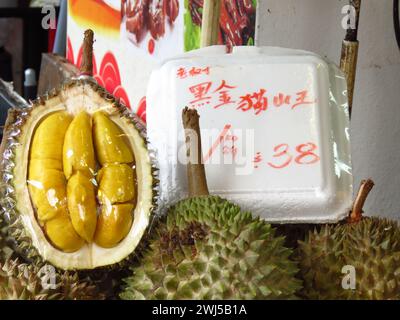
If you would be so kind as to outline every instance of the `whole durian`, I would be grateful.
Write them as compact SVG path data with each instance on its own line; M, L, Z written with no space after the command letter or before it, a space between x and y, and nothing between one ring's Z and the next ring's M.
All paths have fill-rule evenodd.
M0 262L0 300L82 300L103 299L102 295L98 293L96 287L84 281L80 281L77 274L68 272L58 273L53 267L46 265L40 268L34 265L22 264L18 259L14 260L8 259L4 262Z
M372 180L362 181L360 191L356 199L350 218L347 223L335 226L325 226L319 231L310 232L305 241L300 241L296 254L300 269L300 275L304 282L304 287L301 293L305 298L312 299L400 299L400 229L397 222L375 217L362 217L362 207L368 193L373 186Z
M139 262L132 269L132 276L125 279L125 285L120 295L122 299L293 299L300 286L300 281L294 277L298 269L289 258L292 252L283 246L284 237L275 237L275 231L270 225L258 218L253 218L249 212L242 212L239 207L219 197L209 195L205 179L204 166L199 162L188 161L189 192L192 197L178 203L168 210L167 217L155 227L154 236ZM186 108L183 113L183 117L185 128L196 130L199 138L198 116L197 112ZM193 142L187 134L187 144L189 157ZM201 151L195 154L201 155Z

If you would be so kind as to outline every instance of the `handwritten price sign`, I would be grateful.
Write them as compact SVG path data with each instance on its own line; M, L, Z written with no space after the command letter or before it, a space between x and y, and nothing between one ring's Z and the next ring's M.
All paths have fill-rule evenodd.
M186 106L197 109L200 115L203 157L206 168L208 183L211 192L227 197L270 220L289 221L301 221L336 220L339 215L343 215L351 203L351 171L348 141L346 134L347 118L346 111L345 82L335 70L319 58L312 55L277 56L221 54L210 57L206 54L166 63L152 79L154 91L150 90L148 124L151 138L153 130L161 134L153 139L160 149L159 153L168 164L161 166L161 172L167 171L165 181L172 184L175 195L186 190L185 166L180 160L180 154L184 155L184 137L181 123L181 110Z
M316 101L307 100L308 90L303 90L295 93L295 95L285 94L280 92L273 96L270 103L269 97L267 95L267 89L263 88L256 91L240 96L236 101L232 97L236 92L237 86L227 84L227 80L222 80L220 84L213 90L214 85L212 81L201 82L187 88L193 96L193 100L189 102L190 106L194 108L210 105L212 100L217 94L218 98L218 103L211 106L215 109L229 105L236 105L236 109L246 112L246 111L253 110L257 116L259 114L263 111L266 111L271 103L276 109L284 105L289 106L293 109L299 106L316 103ZM186 79L188 76L193 77L199 75L209 75L210 67L199 68L193 67L188 71L182 67L177 70L177 77L180 79ZM292 104L292 98L294 101Z
M225 180L220 178L223 173L239 177L241 187L264 189L289 187L283 179L276 174L276 181L272 171L285 170L289 173L308 171L307 175L316 177L312 180L307 179L311 187L317 185L321 179L321 170L318 135L312 127L300 133L298 129L289 122L292 117L305 120L313 114L318 103L315 87L303 79L279 85L276 81L268 81L263 77L257 77L259 70L255 67L252 72L246 72L251 81L243 81L243 77L238 70L235 74L231 73L227 74L220 69L207 65L201 66L181 66L176 69L175 80L184 91L180 105L187 105L198 110L202 118L203 136L205 155L203 160L211 177L211 183L217 192L223 192L227 188L223 184ZM247 147L243 143L243 132L239 136L235 131L253 130L254 137L253 141L248 141ZM231 164L248 169L234 172L227 172L227 164ZM290 186L297 189L300 183L294 179ZM217 137L213 138L214 130L223 127ZM306 170L300 166L310 166ZM216 175L213 182L213 175L214 170ZM263 175L269 179L260 179Z
M264 163L275 169L282 169L290 165L293 161L297 164L302 165L310 165L320 161L320 157L314 152L317 152L317 147L315 143L310 142L298 145L295 149L297 155L295 158L290 152L290 146L285 143L280 144L274 147L272 157L278 159L275 161L281 161L281 163L268 162ZM233 160L236 156L238 151L236 144L239 139L236 135L229 134L229 131L233 125L227 124L203 159L203 162L206 163L218 149L219 146L224 155L231 155ZM256 152L253 162L254 164L254 168L259 168L259 166L263 164L262 152Z

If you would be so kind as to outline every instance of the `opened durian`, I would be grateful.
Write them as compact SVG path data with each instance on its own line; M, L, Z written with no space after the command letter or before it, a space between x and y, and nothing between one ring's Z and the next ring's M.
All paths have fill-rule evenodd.
M367 195L373 185L372 180L362 181L360 191L355 201L350 218L347 223L334 226L325 226L319 231L310 232L306 240L300 242L296 254L300 269L300 275L304 282L303 297L310 299L360 299L364 300L377 299L400 299L400 229L397 222L375 217L362 217L362 208Z
M283 246L284 237L274 237L274 230L270 225L258 218L253 218L250 213L241 211L239 207L219 197L209 195L205 179L204 167L201 163L201 152L192 152L202 144L196 139L191 139L190 130L195 130L197 139L200 135L197 111L185 108L183 115L189 159L188 169L189 191L191 198L182 201L170 208L165 219L160 222L153 232L154 236L139 262L132 269L132 276L125 279L125 285L120 295L122 299L288 299L295 298L295 293L300 287L300 283L294 276L298 270L295 263L289 260L290 250ZM197 159L190 159L191 155L197 155Z
M2 194L4 214L9 217L8 235L17 245L16 250L31 260L49 263L62 270L89 269L116 264L129 257L135 250L148 224L153 207L154 183L152 166L144 136L144 128L140 121L89 77L85 76L78 79L72 80L45 96L37 99L29 108L12 110L8 117L3 140ZM93 36L91 30L85 33L84 72L90 73Z

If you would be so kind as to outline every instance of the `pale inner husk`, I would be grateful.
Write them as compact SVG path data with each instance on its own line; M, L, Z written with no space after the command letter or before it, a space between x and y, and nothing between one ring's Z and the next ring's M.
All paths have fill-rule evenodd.
M152 209L153 191L153 183L151 163L144 139L129 119L121 116L115 106L103 98L88 84L72 86L62 91L60 95L50 99L43 105L33 108L31 115L23 126L20 143L16 148L15 157L16 155L15 177L14 184L17 201L16 205L23 224L32 241L33 246L37 249L42 258L54 265L65 270L76 269L91 269L120 262L134 251L143 235L145 230L149 223L150 214ZM126 237L115 247L108 249L100 247L93 243L84 245L80 250L72 253L65 253L53 247L46 237L35 216L35 211L31 203L27 180L30 144L35 130L39 122L45 117L54 112L64 110L76 114L83 110L91 114L99 110L105 112L125 133L134 153L136 162L137 192L137 201L134 213L134 220L130 231Z

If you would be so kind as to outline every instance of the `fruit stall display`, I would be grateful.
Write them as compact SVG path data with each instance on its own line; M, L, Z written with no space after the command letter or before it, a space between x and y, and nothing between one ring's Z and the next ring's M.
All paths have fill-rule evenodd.
M113 210L110 234L116 235L120 242L114 238L104 243L87 236L94 219L87 219L89 229L80 221L73 223L73 213L65 216L66 209L75 210L76 201L80 201L85 213L89 213L93 205L102 207L105 203L93 201L92 186L86 186L93 174L87 165L91 152L82 149L78 154L86 160L74 158L62 165L62 148L36 149L41 155L35 162L43 164L43 177L49 172L62 175L64 183L52 188L64 194L64 207L60 207L58 213L51 210L45 211L56 216L47 221L59 226L59 219L70 219L59 232L60 240L69 246L58 247L49 237L47 243L38 242L47 231L38 218L38 208L34 206L26 212L11 212L11 206L3 207L0 257L0 299L101 299L105 298L138 299L297 299L301 298L322 299L399 299L399 242L400 230L397 223L383 219L362 217L362 208L373 185L372 180L363 181L348 219L336 225L326 225L308 233L295 248L286 248L284 237L277 235L276 230L269 224L221 197L209 195L204 166L190 159L201 156L200 144L190 132L200 132L198 112L185 108L182 115L185 130L188 161L189 198L170 206L167 215L155 221L152 232L142 239L143 246L136 248L135 256L128 265L124 253L131 251L123 246L126 229L112 229L123 211ZM152 184L151 168L146 155L146 151L132 119L126 120L118 113L110 118L104 112L89 108L79 112L74 119L64 120L73 109L58 112L59 104L48 104L51 115L41 114L36 104L24 116L36 114L35 118L42 119L36 126L35 138L40 128L58 119L67 128L54 136L68 138L68 132L87 129L87 125L78 126L73 122L82 124L86 120L92 119L94 127L100 123L112 142L100 151L96 146L96 129L92 127L94 144L85 148L96 150L97 172L102 171L112 160L118 168L124 162L131 163L132 152L119 139L121 132L115 130L117 124L126 131L136 132L137 139L128 141L131 146L139 144L141 152L132 147L137 169L141 165L148 174L147 180L137 178L138 190ZM118 279L114 296L100 290L101 284L96 272L101 272L102 268L94 269L92 265L84 265L87 252L80 252L82 245L92 249L92 253L101 253L103 246L108 248L110 255L103 255L102 264L110 266L117 262L121 275ZM361 276L356 290L344 291L340 285L343 265L355 265ZM18 176L18 163L24 167L31 166L28 161L21 158L14 167L8 159L8 169L3 168L3 179L8 176L11 180L2 187L11 198L18 186L12 183L13 176ZM118 196L126 198L129 192L116 193L107 188L101 189L101 182L96 186L98 198L111 202ZM73 193L71 202L68 192L68 168L72 168L82 195L77 199ZM86 86L87 93L94 94L92 102L104 104L103 98L89 89L92 84L79 82L70 85L71 90ZM2 147L14 160L13 149L19 136L14 132L5 139L11 144ZM48 269L53 272L53 286L43 286L42 275ZM49 260L45 250L57 251L57 259ZM27 232L22 240L14 229L15 223L19 223L18 229ZM30 194L26 188L23 193L17 193L16 202ZM17 217L11 222L4 213L12 213ZM134 222L141 219L141 215L133 214ZM46 152L53 152L53 158L44 157ZM37 205L48 206L43 199ZM39 224L35 230L29 230L33 224ZM109 260L108 256L117 257L113 262ZM21 147L26 149L27 143L22 142ZM33 132L22 128L19 132ZM107 103L114 102L108 95ZM123 265L115 260L126 260ZM37 214L29 216L32 209ZM125 220L125 226L132 224ZM25 123L17 118L17 123ZM85 272L76 269L86 268ZM58 170L61 165L64 172ZM147 193L151 196L151 187ZM20 182L27 187L27 182ZM101 232L101 227L94 232ZM106 193L99 197L100 192Z
M244 63L243 47L238 56L222 52L200 50L186 55L177 62L172 59L154 71L149 86L149 123L147 128L141 118L130 110L120 91L121 80L113 62L97 65L93 53L94 31L86 30L82 48L75 58L71 45L68 56L81 66L81 74L33 101L11 109L6 122L0 150L0 300L185 299L379 299L400 299L400 228L398 222L376 217L363 217L363 207L374 185L372 179L363 180L353 201L349 141L347 135L349 116L344 76L337 67L326 63L314 54L286 49L257 48L248 51L260 70L271 68L271 61L283 69L307 65L309 83L319 83L312 100L302 91L288 94L280 93L270 100L264 95L268 90L241 95L239 102L226 98L227 90L236 88L228 81L234 79L245 88L258 83L255 76L252 82L242 80L243 70L255 68ZM231 121L265 114L272 109L276 128L281 130L280 113L297 123L305 119L312 123L313 133L321 141L321 152L309 143L293 148L300 154L292 156L287 145L276 145L270 161L287 157L282 166L270 165L257 178L264 183L270 176L285 187L264 184L273 191L280 188L280 194L290 193L279 206L252 189L256 205L250 208L244 197L235 197L235 179L220 166L215 173L204 165L204 156L211 158L210 151L204 147L204 133L210 124L216 126L223 117L210 113L220 109L221 104L233 106ZM129 33L138 44L146 37L163 38L163 27L176 21L180 6L177 1L138 1L122 0L120 10ZM322 164L315 171L329 172L328 179L338 179L325 194L323 206L309 195L309 204L319 205L320 213L305 211L307 201L294 202L293 180L300 181L305 190L310 190L309 182L319 191L326 184L324 179L312 179L305 167L316 164L320 159ZM222 14L232 14L243 23L232 36L220 26L220 40L240 36L242 43L249 40L247 20L240 18L244 12L253 12L254 1L222 1ZM197 25L203 1L186 0L192 22ZM171 146L173 156L182 155L185 163L178 170L169 162L162 163L162 154L170 154ZM216 68L228 79L212 92L210 78ZM230 131L227 126L210 149L215 152ZM201 94L186 84L203 77ZM222 180L231 186L220 195L214 185ZM287 180L281 170L291 164L295 167ZM287 86L286 77L277 71L276 82ZM208 58L218 66L197 64L211 52ZM211 99L211 93L217 94L225 89L224 99ZM303 137L291 125L289 130L296 139ZM102 10L111 10L103 1L96 1ZM320 224L285 224L285 222L316 222ZM182 103L195 92L197 100ZM300 85L303 81L301 69L296 69ZM251 161L255 171L262 163ZM293 172L308 179L296 180ZM330 121L337 124L336 131L330 128ZM268 206L274 210L254 211ZM181 190L169 184L179 182ZM141 20L142 29L137 28L137 20ZM70 0L76 6L86 4ZM263 123L258 129L269 130ZM317 67L322 76L312 72ZM156 108L161 100L164 109ZM225 66L217 59L228 61ZM297 87L293 79L289 86ZM184 187L185 197L179 193Z

